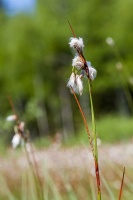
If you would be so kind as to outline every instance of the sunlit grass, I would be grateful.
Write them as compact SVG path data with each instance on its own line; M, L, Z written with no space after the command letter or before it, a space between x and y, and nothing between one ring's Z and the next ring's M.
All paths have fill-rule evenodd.
M105 115L98 119L96 119L97 128L97 132L98 136L102 141L104 143L114 143L122 141L127 141L133 138L133 118L131 117L124 117L116 115ZM62 141L62 146L70 146L77 145L88 144L88 138L86 134L85 129L83 126L75 135L69 135L68 139L66 141ZM34 140L34 142L37 148L45 148L50 146L53 142L53 137L42 137ZM7 145L5 145L4 141L1 140L0 143L0 155L4 153L5 155L7 150ZM89 123L90 130L92 130L91 123ZM8 144L8 147L12 146L10 145L12 144Z
M95 176L93 170L89 166L84 164L79 160L79 165L68 164L68 159L66 164L63 158L61 166L55 159L56 164L49 166L49 163L43 161L40 163L41 167L41 172L44 177L44 184L43 189L44 193L44 200L52 200L50 199L59 200L77 200L82 199L86 200L90 199L95 200L97 199L96 194ZM21 169L21 165L17 167L17 157L13 165L14 169L11 167L7 173L3 173L3 170L1 170L0 181L0 199L7 200L5 199L14 200L42 200L38 195L38 191L36 185L37 184L29 167L28 163L26 168ZM102 198L105 200L109 200L107 199L113 200L118 199L119 188L121 183L121 179L123 168L121 165L117 164L110 160L110 162L104 162L104 166L101 169L101 176ZM133 166L126 166L126 171L122 198L125 199L132 200L133 186L132 181L133 183ZM50 158L53 153L52 158L57 154L57 158L61 154L66 157L65 151L61 148L59 151L50 149L46 152L48 153ZM77 151L71 151L71 148L67 148L69 149L69 156L70 162L72 162L79 157L81 158L83 155L79 155ZM86 156L87 147L84 153L85 158ZM14 173L15 173L17 168L17 177ZM12 152L9 159L11 160ZM16 153L18 152L14 152L14 158ZM44 158L45 161L45 155Z
M37 140L34 144L37 153L39 151L43 152L47 151L47 156L55 159L56 166L52 165L49 169L49 162L44 156L39 163L41 172L39 171L42 175L44 177L43 194L45 200L52 200L50 199L59 200L75 200L82 199L86 200L90 199L95 200L97 199L96 194L96 185L93 166L92 169L88 166L86 167L85 162L83 168L83 162L79 160L79 165L73 165L73 162L84 155L85 161L89 155L90 155L88 151L90 149L87 136L84 128L83 127L75 137L70 137L66 142L62 140L62 143L60 147L53 146L53 138ZM42 200L38 195L37 182L34 178L25 156L23 149L19 148L16 150L18 151L12 150L9 145L9 148L1 147L1 162L0 191L0 199L7 200L5 199L14 200ZM120 117L115 115L109 116L110 115L102 117L96 120L98 133L97 133L102 142L100 148L104 148L104 144L110 143L110 145L115 143L129 141L132 137L132 133L133 127L132 118ZM123 168L120 164L116 164L113 160L107 159L103 167L101 162L102 156L100 149L100 161L101 179L102 199L106 200L109 199L113 200L118 199L118 196L120 187ZM133 168L129 164L125 163L126 171L122 195L122 198L125 199L132 200L133 186ZM55 158L59 156L62 158L66 156L67 154L66 150L70 150L70 154L66 161L71 163L70 166L66 163L64 163L65 159L60 159L56 160ZM27 166L25 169L21 170L21 163L19 160L21 156L25 157L25 161ZM80 155L78 154L85 148L84 154ZM39 156L35 155L38 161ZM19 162L19 168L17 163L17 162ZM22 161L22 165L25 163ZM117 148L121 151L119 147ZM92 127L89 128L92 130ZM114 144L114 148L116 148ZM123 153L124 156L124 150Z
M131 139L132 139L133 135L133 119L132 117L126 118L127 117L111 116L106 116L97 121L98 132L98 136L104 141L102 142L114 142L125 141Z
M128 141L128 140L133 138L133 118L131 117L124 117L116 115L105 115L107 116L102 116L102 117L96 120L97 128L97 132L98 138L100 138L103 143L114 143L122 141ZM84 128L82 128L78 133L76 136L72 136L66 143L66 144L72 146L70 145L88 144L88 139ZM92 130L91 123L90 125L90 129Z

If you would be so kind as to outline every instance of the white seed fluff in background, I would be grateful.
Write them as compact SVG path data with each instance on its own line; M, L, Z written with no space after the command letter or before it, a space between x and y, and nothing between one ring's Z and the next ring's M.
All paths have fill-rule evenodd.
M76 69L80 69L84 67L84 63L80 57L81 56L76 55L72 61L72 66L78 68Z
M71 36L69 44L71 48L81 51L83 50L84 46L83 39L79 37L80 38L76 38L72 37Z
M82 79L82 75L75 75L72 71L72 73L67 84L67 88L68 86L71 90L71 86L72 87L75 93L82 95L83 89L83 83L81 79Z
M91 66L90 67L91 63L87 61L87 63L89 71L89 76L91 80L94 80L96 78L97 74L97 73L96 69Z
M12 139L11 144L12 142L12 146L14 149L20 144L21 140L21 137L19 133L15 133L15 134Z
M9 121L15 121L17 119L16 115L11 115L7 117L6 120Z
M106 39L106 43L111 46L113 47L115 44L114 40L112 39L114 38L108 37Z
M19 128L23 133L25 125L25 124L22 120L22 122L20 122L19 127Z

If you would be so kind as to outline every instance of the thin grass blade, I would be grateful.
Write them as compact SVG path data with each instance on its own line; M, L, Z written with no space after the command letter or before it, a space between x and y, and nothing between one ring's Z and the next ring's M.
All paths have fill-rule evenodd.
M118 200L121 200L123 188L124 179L125 173L125 168L124 166L123 175L122 177L120 189L119 196Z

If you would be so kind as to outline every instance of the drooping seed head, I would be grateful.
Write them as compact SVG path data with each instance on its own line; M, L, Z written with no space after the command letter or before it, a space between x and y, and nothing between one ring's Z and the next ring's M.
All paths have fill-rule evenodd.
M71 88L73 88L74 92L78 94L82 95L83 91L83 88L82 75L75 75L72 71L72 73L67 84L67 87L69 87L71 91Z
M12 142L12 146L14 149L20 144L21 140L21 137L19 133L15 133L15 134L12 139L11 144Z
M89 77L92 81L93 80L96 78L97 74L97 73L96 69L92 67L90 62L87 61L87 63L89 71Z
M14 121L18 118L17 117L16 115L11 115L7 117L6 120L9 121Z

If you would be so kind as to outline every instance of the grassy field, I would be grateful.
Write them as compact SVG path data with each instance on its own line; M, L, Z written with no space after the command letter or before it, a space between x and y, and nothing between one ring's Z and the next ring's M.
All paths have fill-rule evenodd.
M30 148L27 156L29 156L28 160L25 152L23 148L19 148L14 150L10 147L4 149L3 154L1 151L0 164L0 199L7 200L5 199L14 200L64 200L78 200L82 199L87 200L93 200L97 199L96 182L94 168L94 162L85 130L81 130L77 137L74 137L67 141L67 143L62 143L62 141L57 141L53 142L44 140L41 141L41 147L38 143L34 143L33 152ZM101 180L102 199L106 200L110 199L113 200L118 199L123 170L124 166L126 169L122 197L124 199L132 200L133 188L133 149L132 140L133 124L131 118L121 118L108 116L97 121L97 130L101 143L98 148L99 150L99 160Z
M81 199L96 199L96 187L94 167L94 163L93 158L90 151L87 146L84 145L66 148L57 146L55 144L47 148L39 150L35 149L34 153L37 163L37 168L39 175L39 179L32 174L32 169L29 165L27 161L25 153L21 150L18 150L18 152L9 149L6 158L1 158L1 162L0 169L1 170L0 181L1 185L0 190L0 199L7 199L16 200L20 199L25 200L29 199L33 200L42 199L41 195L43 191L43 199L64 199L62 200L70 199L74 200ZM118 196L121 182L122 174L124 166L126 167L126 171L124 183L123 194L123 199L132 199L133 187L133 163L132 156L133 148L131 143L124 144L120 143L115 145L105 145L99 146L99 158L101 178L102 195L102 199L118 199ZM41 181L41 187L39 186ZM31 152L30 154L32 159Z
M96 125L98 138L104 143L115 143L120 142L118 141L125 142L131 140L133 137L133 118L131 117L125 117L114 115L109 115L100 118L96 120ZM85 131L85 128L83 127L76 136L72 136L68 142L65 142L69 145L88 144L88 138ZM88 123L89 125L90 130L92 130L91 123Z

